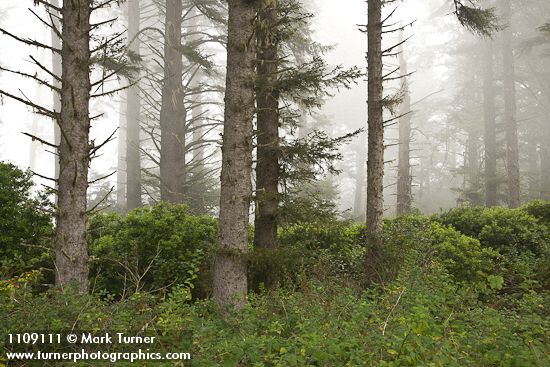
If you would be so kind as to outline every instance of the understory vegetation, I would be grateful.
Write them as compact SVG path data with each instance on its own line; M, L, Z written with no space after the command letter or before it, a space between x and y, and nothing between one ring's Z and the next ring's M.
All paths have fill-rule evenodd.
M53 277L51 222L42 202L31 198L27 175L5 164L2 168L2 218L19 218L15 221L3 221L1 238L0 329L10 333L32 330L46 330L52 333L79 330L92 332L121 331L135 335L156 335L164 341L157 347L167 352L178 351L191 353L193 366L550 366L550 202L533 202L518 209L463 207L429 217L417 214L385 220L385 253L377 285L366 287L362 277L365 257L364 226L342 221L302 222L280 230L280 246L275 250L251 250L248 260L250 291L247 305L241 313L224 315L210 298L217 223L212 217L191 215L187 207L163 203L156 206L137 209L124 216L112 213L94 215L89 223L88 242L91 259L91 295L77 295L69 288L63 290L52 287ZM0 340L0 348L7 352L6 340ZM271 287L264 284L268 273Z

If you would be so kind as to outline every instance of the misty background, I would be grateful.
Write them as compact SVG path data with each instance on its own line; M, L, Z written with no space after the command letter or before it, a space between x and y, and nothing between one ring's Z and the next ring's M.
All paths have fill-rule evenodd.
M481 54L490 42L494 51L495 104L498 150L499 202L506 203L504 149L502 87L502 66L499 60L501 36L498 32L492 39L476 37L460 26L447 0L397 2L393 22L404 25L415 22L405 28L404 37L411 37L402 45L409 72L412 123L411 152L413 207L429 214L473 200L465 173L469 126L478 126L479 170L482 176L483 158L482 150L483 112ZM517 116L520 147L522 201L541 198L548 199L549 193L544 190L544 148L548 135L548 68L538 56L545 48L528 46L542 34L537 28L547 21L550 4L544 1L527 0L514 3L512 24L501 24L513 29L513 44L516 69ZM333 47L324 56L328 64L366 69L367 36L358 29L367 22L367 3L360 0L336 1L315 1L306 7L314 16L311 22L314 41ZM47 118L33 114L32 110L18 102L3 97L0 106L0 158L52 178L54 170L54 158L47 148L21 133L30 132L49 141L53 140L53 123ZM323 129L333 137L367 127L367 84L364 76L350 87L331 90L322 108L309 117L310 129ZM342 217L363 220L367 184L356 181L360 170L366 170L366 136L364 131L339 148L343 159L335 164L342 173L323 177L335 190L335 199ZM2 0L0 20L3 28L22 37L33 38L48 45L51 41L49 30L34 18L29 9L44 15L43 7L33 7L30 1ZM0 43L0 66L49 77L30 62L29 54L48 65L52 63L50 52L25 45L2 35ZM91 104L91 116L103 114L92 123L91 139L100 142L108 138L118 126L125 113L121 106L125 91L114 95L93 100ZM386 129L385 209L388 215L394 215L397 174L398 124L390 124ZM47 88L38 87L34 81L0 71L0 82L4 89L47 106L52 106L52 94ZM119 144L115 138L103 148L101 155L92 161L91 178L115 173L119 161ZM208 115L214 119L223 117L222 93L209 93ZM89 195L93 198L104 192L106 187L117 186L116 173L102 181L92 184ZM219 143L211 142L205 149L213 153L207 164L214 168L212 176L217 179L220 160ZM218 69L223 72L225 55L222 47L214 45L209 48ZM121 21L111 26L117 30L125 30L125 16L121 9L110 9ZM401 80L395 80L384 86L387 93L399 91ZM117 87L127 82L122 78L113 78L104 88ZM220 138L221 125L207 133L212 142ZM384 45L389 46L399 41L396 33L384 37ZM399 64L397 57L385 59L387 70ZM37 183L49 186L48 180L36 176ZM143 192L144 203L153 202L147 193ZM480 187L475 195L483 195ZM384 11L393 11L394 5Z

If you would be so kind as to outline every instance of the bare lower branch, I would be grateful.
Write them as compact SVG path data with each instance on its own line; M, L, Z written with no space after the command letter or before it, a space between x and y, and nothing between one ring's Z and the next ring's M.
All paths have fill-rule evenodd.
M29 133L23 132L21 133L31 138L33 142L34 140L38 141L42 144L49 146L55 149L59 148L58 147L58 145L53 144L42 139L36 136Z
M105 175L93 180L88 182L90 185L102 180L103 180L115 174L116 174L117 171L114 171L109 174Z
M17 71L5 68L0 66L0 71L4 71L32 79L36 81L41 85L43 85L59 93L61 92L61 89L57 87L51 85L47 82L41 79L35 75L33 75L19 71Z
M39 105L34 103L27 99L27 100L9 93L2 90L0 90L0 94L20 102L36 110L36 112L49 117L57 120L59 116L59 114Z
M17 36L9 32L2 28L0 28L0 33L1 33L10 37L20 42L24 43L28 45L46 49L50 50L59 54L61 53L61 50L34 40L30 39L25 39Z

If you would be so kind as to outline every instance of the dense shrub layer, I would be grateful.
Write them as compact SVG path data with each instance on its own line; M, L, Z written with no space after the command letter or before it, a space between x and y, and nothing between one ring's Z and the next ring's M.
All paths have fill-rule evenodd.
M209 285L208 279L198 278L199 274L207 274L214 251L216 240L217 223L212 217L190 215L187 206L162 203L156 206L137 209L132 211L123 217L118 213L102 214L93 217L89 226L89 252L93 256L91 278L95 287L120 296L137 292L161 290L177 285L185 284L198 286L201 292L205 292Z
M159 336L163 342L150 347L151 351L160 352L186 351L192 354L192 366L335 366L543 366L549 364L550 320L547 306L550 299L547 294L530 293L522 296L514 310L490 306L479 301L481 295L490 295L492 291L474 284L457 284L442 267L434 266L429 270L402 274L382 290L357 293L337 282L322 284L314 280L307 280L302 291L292 292L281 289L269 293L251 294L248 305L241 315L224 318L210 301L190 302L189 290L177 286L165 300L159 300L150 295L139 294L115 303L93 296L81 296L55 291L34 295L25 289L0 291L0 328L8 333L37 328L58 332L74 329L96 332L117 331L140 335L147 333ZM7 347L2 339L0 347L3 351ZM171 363L153 364L168 367ZM94 365L109 365L95 361Z
M479 239L482 246L496 250L502 255L497 265L501 274L506 280L505 284L508 292L517 293L537 286L548 290L550 286L550 229L545 223L549 202L535 202L518 209L470 207L453 209L438 216L436 220L444 224L452 226L463 233Z
M279 234L280 246L275 250L258 250L250 245L249 274L251 290L248 304L240 315L222 315L214 303L208 300L211 267L216 244L216 222L213 218L190 216L186 207L165 204L136 210L123 217L117 214L101 214L91 219L89 231L90 252L93 256L92 269L93 294L85 296L55 289L39 293L40 271L34 271L0 282L0 329L8 332L47 330L55 333L76 330L96 332L121 331L136 335L147 334L157 335L163 341L150 348L156 352L190 352L193 366L327 366L550 366L550 338L548 228L545 223L546 203L533 203L517 210L472 208L455 209L432 218L420 215L412 215L385 221L385 248L380 285L365 290L362 280L365 256L364 227L350 222L301 223L282 229ZM0 339L0 351L9 347Z

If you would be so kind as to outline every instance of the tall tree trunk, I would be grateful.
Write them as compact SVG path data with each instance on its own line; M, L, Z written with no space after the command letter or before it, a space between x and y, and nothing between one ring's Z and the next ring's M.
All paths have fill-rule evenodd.
M127 138L126 149L126 171L127 211L142 206L141 193L141 174L140 151L140 92L138 84L134 84L127 90L126 127ZM128 2L128 38L131 43L128 49L135 54L140 54L140 44L139 37L136 37L139 31L140 23L140 0L132 0Z
M232 307L240 309L245 305L247 292L247 265L249 210L252 193L252 145L254 106L255 52L252 40L254 30L253 21L256 11L257 2L248 0L228 0L229 17L228 22L227 66L223 141L222 148L222 161L219 230L219 248L216 255L213 284L213 296L224 309Z
M196 90L194 103L191 109L192 119L192 144L194 144L192 149L193 155L193 173L192 182L189 188L188 203L193 213L200 214L206 214L207 212L205 201L205 173L207 170L205 159L205 143L202 142L205 138L204 119L205 110L203 106L203 99L201 85L205 77L202 67L199 67L195 74L191 83L191 88ZM200 31L199 24L200 14L198 10L194 9L190 15L189 38L189 43L198 42L200 39L199 33Z
M62 68L62 64L61 55L56 52L52 52L52 74L60 78L61 80ZM56 49L62 49L61 40L55 30L52 27L51 34L52 47ZM54 138L54 142L56 146L59 146L61 139L61 132L59 126L59 122L55 121L53 126ZM61 110L61 99L59 93L53 90L53 107L55 112L59 113ZM54 162L54 178L59 178L59 160L56 156ZM52 18L53 25L57 28L58 31L61 30L61 24L58 18L54 16ZM56 78L54 76L51 84L57 88L61 88L61 82ZM51 0L51 4L55 7L59 8L59 0ZM56 189L58 185L56 181ZM56 201L57 199L57 193L56 195Z
M366 142L362 133L358 139L358 145L356 149L356 163L355 186L353 213L354 220L359 221L365 220L364 191L365 193L365 177L366 155Z
M520 179L519 156L518 131L516 116L516 102L515 79L514 57L512 45L512 19L511 0L502 0L502 18L507 24L503 32L503 46L502 50L503 58L504 105L504 115L506 130L506 156L508 180L508 188L509 206L514 209L520 205Z
M528 163L528 201L539 199L540 197L540 172L539 163L540 157L537 151L537 144L539 131L534 132L529 130L528 135L528 141L526 145L526 151Z
M278 225L277 220L279 201L278 185L279 181L279 92L274 89L277 77L278 63L278 48L273 34L277 23L277 1L268 1L264 0L259 13L259 23L262 28L258 30L257 41L257 94L256 98L257 112L257 152L256 175L256 199L254 245L260 248L273 248L277 246L277 231Z
M541 175L540 184L541 192L540 197L544 200L550 200L550 144L547 143L550 141L550 123L546 122L548 123L543 124L543 132L542 130L543 137L542 141L540 145L540 158L541 162L540 165Z
M479 205L481 204L479 192L479 136L474 126L469 126L467 133L466 160L466 169L468 201L475 205Z
M479 170L480 164L480 131L478 127L478 122L474 117L474 112L476 109L476 102L479 95L477 92L475 67L476 59L471 57L471 61L467 63L464 70L465 74L465 85L463 97L465 101L465 108L469 118L466 126L467 140L466 145L465 164L466 198L468 202L477 205L482 205L482 198L480 194L480 174Z
M367 281L373 281L378 280L379 276L378 266L381 258L383 243L383 187L384 165L384 137L383 114L383 77L382 72L383 68L382 57L382 22L381 18L382 0L369 0L368 5L368 55L367 59L368 63L368 150L367 173L367 195L366 232L367 240L366 269Z
M399 114L401 116L399 120L399 140L398 163L397 194L397 215L404 215L410 213L412 209L412 190L411 186L412 182L410 160L411 121L411 102L407 74L407 64L404 53L403 47L401 45L399 54L400 66L400 71L402 79L402 85L403 101L401 104ZM401 30L400 35L400 40L403 41L403 33Z
M495 112L495 93L493 67L493 46L491 41L486 41L484 45L483 60L483 97L484 121L485 169L485 202L487 207L496 206L498 202L497 194L498 190L497 165L496 127Z
M88 171L90 160L89 130L90 126L89 110L90 88L90 48L89 50L91 1L82 1L76 2L64 1L62 9L62 78L60 127L63 137L60 142L59 151L59 177L58 206L56 226L56 236L55 263L57 271L56 283L61 286L74 282L80 292L86 292L88 288L88 259L86 239L87 201Z
M164 59L164 77L162 91L162 103L160 115L161 135L160 172L161 200L179 204L184 202L184 192L186 171L185 162L185 135L186 111L184 105L184 93L182 80L183 66L181 48L182 10L182 0L166 0Z
M117 181L116 198L117 208L123 212L127 210L126 197L126 148L127 144L126 139L127 134L126 131L126 91L121 91L120 96L121 99L119 103L119 126L117 142L118 144L117 171L117 175L116 179Z

